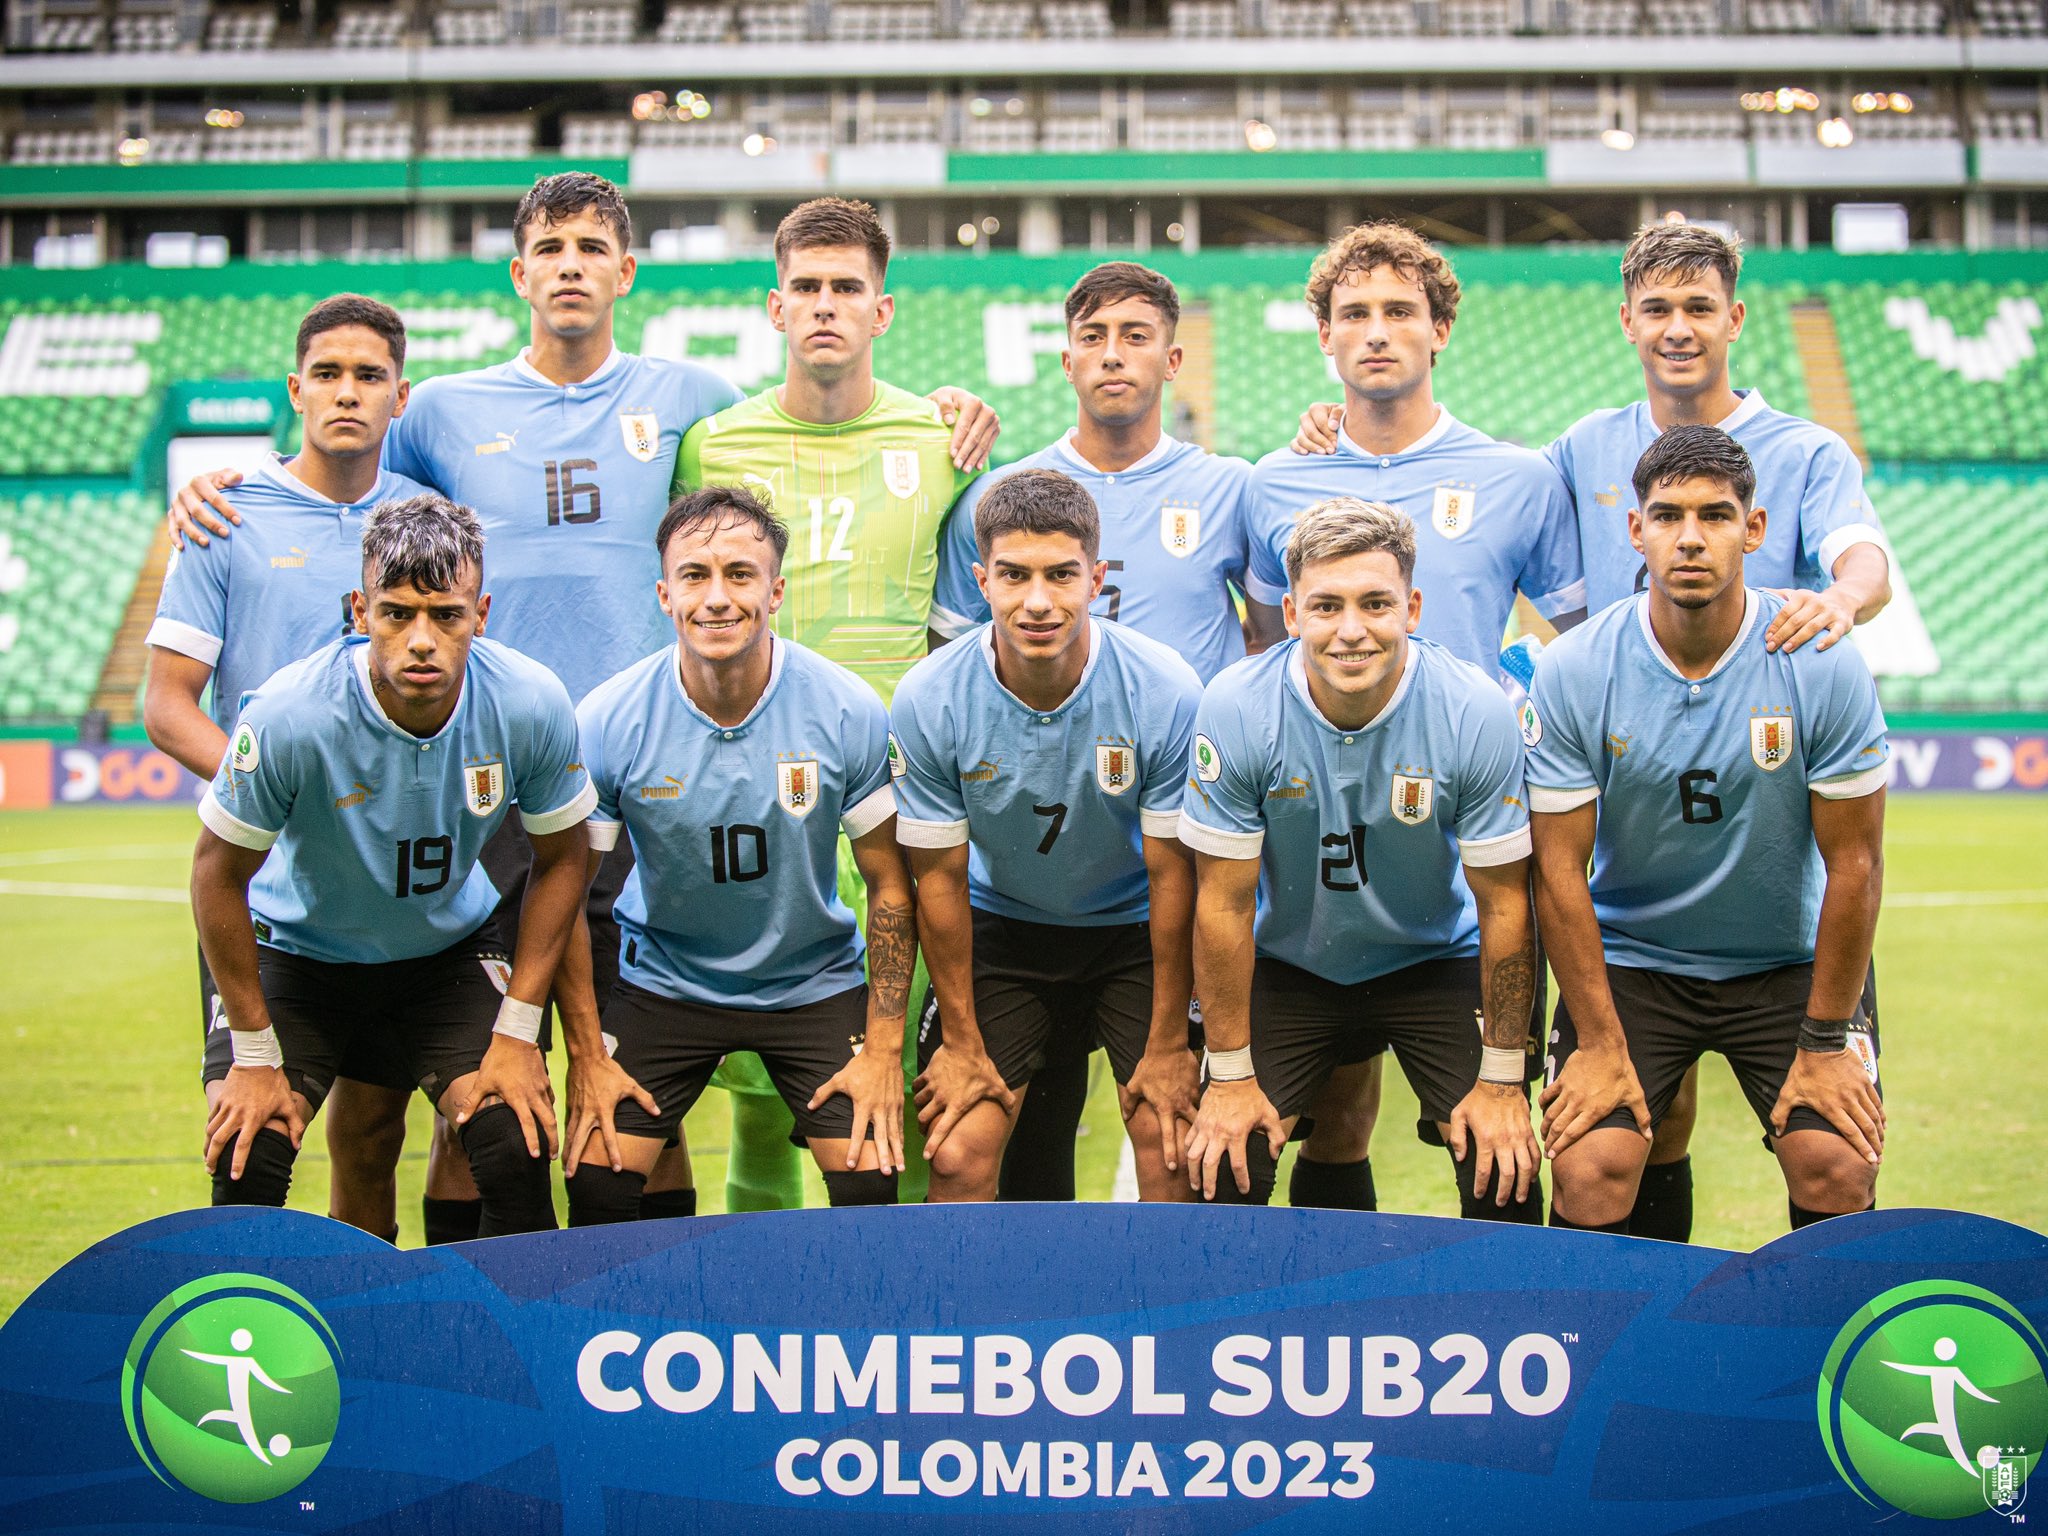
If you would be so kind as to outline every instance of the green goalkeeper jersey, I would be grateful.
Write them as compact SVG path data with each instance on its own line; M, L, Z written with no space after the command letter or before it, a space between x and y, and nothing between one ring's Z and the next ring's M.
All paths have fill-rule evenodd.
M677 491L723 483L755 492L788 525L791 541L782 567L787 587L775 630L857 673L887 702L904 673L924 655L943 522L975 475L955 469L949 454L950 431L933 402L878 381L870 409L853 420L828 426L798 421L781 408L773 388L697 422L684 437L674 478Z

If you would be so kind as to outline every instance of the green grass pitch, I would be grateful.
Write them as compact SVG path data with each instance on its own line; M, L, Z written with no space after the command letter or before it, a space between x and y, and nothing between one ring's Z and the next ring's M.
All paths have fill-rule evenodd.
M196 821L184 807L0 813L0 926L7 958L0 1027L8 1112L0 1122L0 1317L47 1275L98 1238L161 1213L205 1203L194 940L183 888ZM2048 1190L2033 1159L2048 1079L2048 1055L2034 1035L2048 972L2048 900L2039 860L2048 843L2048 799L1904 796L1892 800L1887 848L1887 902L1877 944L1889 1130L1881 1203L1962 1208L2048 1231ZM1730 1074L1710 1059L1695 1150L1699 1243L1750 1249L1784 1230L1783 1190ZM1391 1070L1374 1155L1383 1209L1451 1215L1456 1203L1443 1154L1414 1140L1415 1101ZM1121 1131L1107 1074L1098 1073L1079 1152L1083 1196L1108 1197ZM714 1089L687 1121L705 1213L722 1211L726 1106ZM418 1243L426 1108L419 1102L400 1184L401 1242ZM327 1163L317 1122L301 1158L292 1205L324 1211Z

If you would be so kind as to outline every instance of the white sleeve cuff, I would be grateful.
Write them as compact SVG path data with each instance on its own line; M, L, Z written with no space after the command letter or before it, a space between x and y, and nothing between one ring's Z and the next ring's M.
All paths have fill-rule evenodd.
M935 602L930 608L927 623L929 629L950 641L958 639L978 626L977 622L943 607Z
M1600 792L1597 786L1570 789L1546 788L1528 785L1527 792L1529 806L1532 813L1555 814L1568 812L1599 798Z
M1526 824L1510 833L1493 838L1473 840L1459 839L1461 864L1476 868L1490 867L1509 863L1528 857L1533 849L1530 831Z
M1285 585L1271 586L1247 570L1245 581L1245 591L1248 598L1268 606L1279 606L1288 589Z
M1586 607L1588 601L1586 581L1582 578L1555 592L1532 599L1533 604L1544 617L1549 618Z
M198 801L198 813L204 825L223 840L250 850L267 851L277 842L280 833L248 824L228 812L209 791Z
M1881 763L1873 767L1845 776L1819 781L1809 782L1808 787L1812 792L1830 800L1846 800L1865 797L1884 787L1888 776L1888 764Z
M622 822L599 819L593 816L586 824L590 850L602 853L610 852L617 846L623 826Z
M1217 857L1238 860L1250 860L1260 858L1265 834L1263 828L1242 832L1218 829L1201 822L1183 811L1178 828L1180 840L1195 851Z
M1882 538L1878 528L1866 523L1853 523L1836 530L1824 538L1818 552L1818 562L1825 579L1832 581L1834 566L1842 555L1857 544L1870 543L1883 551Z
M563 831L577 823L585 821L598 804L596 790L585 777L581 791L570 801L555 810L529 814L522 805L520 812L522 825L530 835L547 835Z
M1157 810L1141 807L1140 816L1141 835L1148 837L1174 839L1178 837L1182 816L1181 810L1177 806L1171 809Z
M164 649L189 657L209 666L216 664L223 648L223 639L180 621L160 616L155 619L145 638L146 645Z
M892 785L885 783L856 805L845 810L841 819L842 828L849 840L855 840L873 831L897 813Z
M952 822L931 822L914 820L898 814L897 841L901 846L938 849L957 847L969 841L969 822L964 819Z

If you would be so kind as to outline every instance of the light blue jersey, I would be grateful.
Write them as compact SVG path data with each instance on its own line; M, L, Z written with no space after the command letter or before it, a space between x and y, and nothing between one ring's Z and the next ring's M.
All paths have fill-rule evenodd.
M1179 835L1200 853L1261 863L1255 936L1257 952L1346 986L1431 960L1477 956L1480 947L1476 906L1461 867L1509 864L1530 852L1521 749L1512 708L1490 673L1465 664L1439 644L1411 639L1405 670L1392 698L1372 723L1349 731L1332 725L1311 700L1299 641L1290 640L1223 673L1203 695Z
M1607 958L1616 965L1718 980L1813 960L1825 874L1812 831L1809 794L1855 799L1885 786L1887 732L1872 677L1855 646L1766 652L1765 632L1784 601L1768 592L1749 589L1742 630L1711 672L1696 681L1683 678L1653 636L1645 596L1623 601L1550 644L1540 656L1522 731L1531 748L1527 773L1532 810L1557 814L1598 799L1598 823L1590 884Z
M235 506L249 517L233 538L188 546L172 556L146 644L185 655L214 668L210 714L225 732L233 725L241 698L281 668L349 632L354 627L347 598L361 584L361 532L366 514L381 502L408 499L427 487L385 469L369 494L354 503L335 503L294 477L282 457L272 455L233 492Z
M1418 633L1492 676L1518 590L1548 619L1585 606L1578 533L1569 501L1542 456L1479 433L1440 408L1436 425L1410 448L1392 455L1370 455L1342 432L1334 454L1305 456L1285 449L1266 455L1254 468L1251 597L1276 605L1286 591L1285 548L1299 514L1318 500L1344 495L1392 505L1412 518L1418 533L1413 585L1424 597Z
M805 647L776 638L768 687L745 721L725 728L700 711L682 689L675 646L645 658L592 691L577 710L582 755L598 797L591 821L592 847L609 850L624 827L636 859L614 908L621 936L621 976L652 992L733 1009L784 1010L816 1002L860 984L863 946L854 916L837 890L839 833L858 839L885 823L895 811L889 768L887 711L868 683Z
M1745 580L1758 587L1820 589L1831 583L1834 563L1854 543L1878 541L1877 520L1865 494L1861 466L1844 441L1829 429L1769 407L1758 391L1737 391L1741 404L1718 425L1749 452L1756 475L1756 502L1768 511L1765 544L1744 559ZM1637 503L1631 483L1635 466L1659 434L1646 402L1595 412L1579 420L1545 450L1545 456L1566 481L1574 505L1585 567L1588 607L1595 613L1645 588L1645 564L1628 539L1627 513Z
M248 889L260 943L330 963L377 963L435 954L478 928L498 905L498 895L477 857L516 800L525 830L545 836L586 819L596 800L577 757L574 713L558 679L537 663L486 638L473 641L457 707L433 738L417 738L393 723L371 692L367 638L351 635L288 665L245 698L223 763L199 806L200 818L217 836L248 849L275 849Z
M930 626L951 640L993 616L972 575L977 553L972 514L989 486L1022 469L1051 469L1070 475L1088 490L1101 513L1101 559L1109 563L1109 579L1090 611L1096 616L1123 623L1178 652L1205 682L1246 653L1243 632L1231 588L1243 590L1248 582L1250 465L1165 436L1148 454L1125 470L1106 474L1082 458L1068 437L975 483L954 508L943 535Z
M985 625L916 664L898 688L892 708L900 842L913 848L970 845L969 900L975 908L1036 923L1086 927L1140 922L1149 914L1149 890L1141 837L1173 838L1200 684L1190 665L1164 646L1124 626L1091 619L1088 660L1079 685L1060 708L1043 712L1028 707L997 680L993 630Z
M653 540L665 511L681 437L696 421L742 398L728 381L698 365L615 352L591 377L573 386L556 385L521 357L501 365L425 381L414 390L407 411L393 421L384 449L385 465L477 510L487 534L491 635L554 668L574 699L674 638L653 590L661 572Z

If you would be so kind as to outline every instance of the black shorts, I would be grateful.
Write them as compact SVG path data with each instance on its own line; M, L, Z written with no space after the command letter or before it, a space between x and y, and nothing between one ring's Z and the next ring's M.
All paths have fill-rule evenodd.
M1544 1081L1546 1056L1546 1028L1543 1022L1548 1012L1548 973L1539 943L1535 966L1535 978L1530 1019L1525 1041L1524 1085L1534 1085ZM1348 1047L1337 1065L1353 1065L1377 1057L1389 1047L1383 1042L1360 1041Z
M393 1091L409 1093L418 1085L408 1067L401 1036L396 1035L382 1018L366 1019L348 1034L335 1075ZM203 1032L202 1084L223 1079L232 1064L231 1037L214 982L202 950L199 955L200 990Z
M619 1102L614 1123L621 1133L667 1139L673 1135L727 1053L756 1052L795 1121L794 1142L851 1137L853 1118L852 1100L837 1093L814 1111L806 1106L818 1088L848 1065L865 1041L869 989L862 983L814 1003L777 1011L731 1009L661 995L620 979L602 1019L605 1032L614 1038L613 1059L654 1097L660 1113L651 1117L632 1099Z
M1813 968L1808 962L1717 982L1609 964L1605 974L1654 1127L1666 1116L1686 1073L1707 1052L1725 1055L1770 1144L1770 1117L1796 1054L1798 1031L1806 1016ZM1860 1005L1868 1028L1851 1032L1850 1046L1881 1093L1874 965L1867 974ZM1554 1080L1577 1045L1576 1029L1561 999L1553 1021L1549 1079ZM1837 1130L1823 1115L1802 1105L1789 1112L1788 1129ZM1600 1121L1600 1128L1635 1124L1624 1109Z
M1391 1049L1421 1103L1425 1140L1435 1141L1434 1124L1445 1121L1476 1084L1481 1064L1481 963L1474 957L1422 962L1358 984L1340 984L1277 960L1259 956L1255 963L1250 998L1252 1063L1262 1089L1282 1119L1303 1115L1335 1067Z
M1107 1050L1116 1082L1125 1084L1142 1057L1149 1038L1153 993L1153 964L1148 924L1143 922L1094 927L1050 925L974 910L972 914L974 1008L986 1051L1008 1088L1027 1084L1046 1062L1068 1060L1102 1046ZM919 1013L918 1062L921 1070L944 1042L935 989L928 988ZM1198 1044L1197 1026L1190 1022L1190 1047Z
M351 1047L371 1034L405 1066L408 1087L417 1087L436 1103L452 1083L481 1065L503 997L495 976L509 962L494 925L488 921L466 938L433 955L380 963L343 963L320 961L259 945L260 978L269 1012L280 1043L288 1083L317 1109L327 1096ZM224 1077L231 1066L231 1047L223 1030L219 1052L209 1050L206 1081Z

